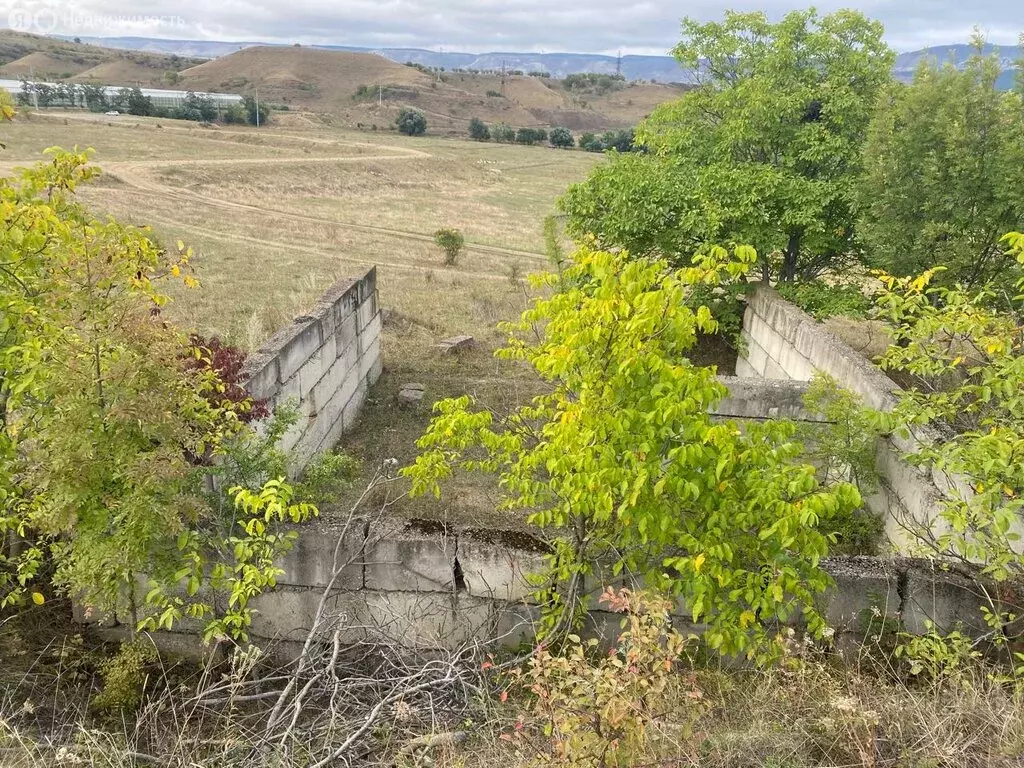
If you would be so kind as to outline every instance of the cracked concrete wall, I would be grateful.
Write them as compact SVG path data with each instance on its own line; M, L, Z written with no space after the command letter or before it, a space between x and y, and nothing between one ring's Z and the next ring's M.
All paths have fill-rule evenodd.
M343 278L330 287L307 314L295 318L289 326L280 330L246 361L242 374L243 385L254 399L266 400L271 412L277 406L289 403L298 408L298 421L283 437L281 447L294 455L290 471L298 475L316 453L332 448L343 433L352 427L371 387L382 373L381 340L382 325L376 286L376 270L372 268L360 277Z

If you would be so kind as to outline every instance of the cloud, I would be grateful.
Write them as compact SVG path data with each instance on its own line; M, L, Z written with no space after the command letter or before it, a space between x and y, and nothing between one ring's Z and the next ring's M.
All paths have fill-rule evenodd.
M665 53L679 38L679 19L683 14L703 20L720 19L724 8L720 1L694 0L684 3L668 3L651 0L625 4L619 0L590 0L586 5L553 3L548 0L295 0L284 4L270 0L149 0L129 5L119 0L8 0L9 26L42 21L51 29L33 30L85 36L116 36L133 35L168 38L345 44L378 47L414 47L477 52L494 50ZM965 42L977 24L993 43L1013 44L1024 27L1018 0L851 0L820 0L816 4L821 13L852 6L885 23L889 42L899 50L911 50L933 44ZM803 5L777 0L732 0L729 6L738 11L763 10L774 18Z

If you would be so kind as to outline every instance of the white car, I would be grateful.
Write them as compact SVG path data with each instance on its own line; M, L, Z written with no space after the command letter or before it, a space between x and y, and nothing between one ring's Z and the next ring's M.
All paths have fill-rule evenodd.
M104 114L107 116L119 116L119 111L115 110L110 110L112 111L108 111Z

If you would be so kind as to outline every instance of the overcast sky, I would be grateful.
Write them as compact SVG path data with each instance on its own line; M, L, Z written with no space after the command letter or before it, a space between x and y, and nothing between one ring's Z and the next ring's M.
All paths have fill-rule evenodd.
M38 32L90 36L138 35L163 38L347 44L377 47L417 47L458 51L505 51L664 53L679 39L679 19L685 15L707 20L720 18L724 10L765 10L772 18L805 5L779 0L681 0L677 2L605 0L555 2L543 0L233 0L0 0L0 9L6 5L7 26ZM836 0L821 0L815 4L821 13L851 6L885 22L889 43L902 52L934 44L966 42L972 28L978 24L992 43L1012 44L1024 28L1024 0Z

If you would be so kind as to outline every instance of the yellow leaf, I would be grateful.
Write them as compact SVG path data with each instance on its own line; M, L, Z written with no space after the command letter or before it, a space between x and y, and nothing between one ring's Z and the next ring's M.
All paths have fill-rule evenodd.
M176 277L180 276L180 269L178 265L173 265L171 271L172 275Z
M45 597L41 593L37 592L33 592L31 595L31 599L35 605L43 605L45 602Z
M695 572L700 572L701 569L706 559L706 555L704 553L700 553L693 561L693 565Z

